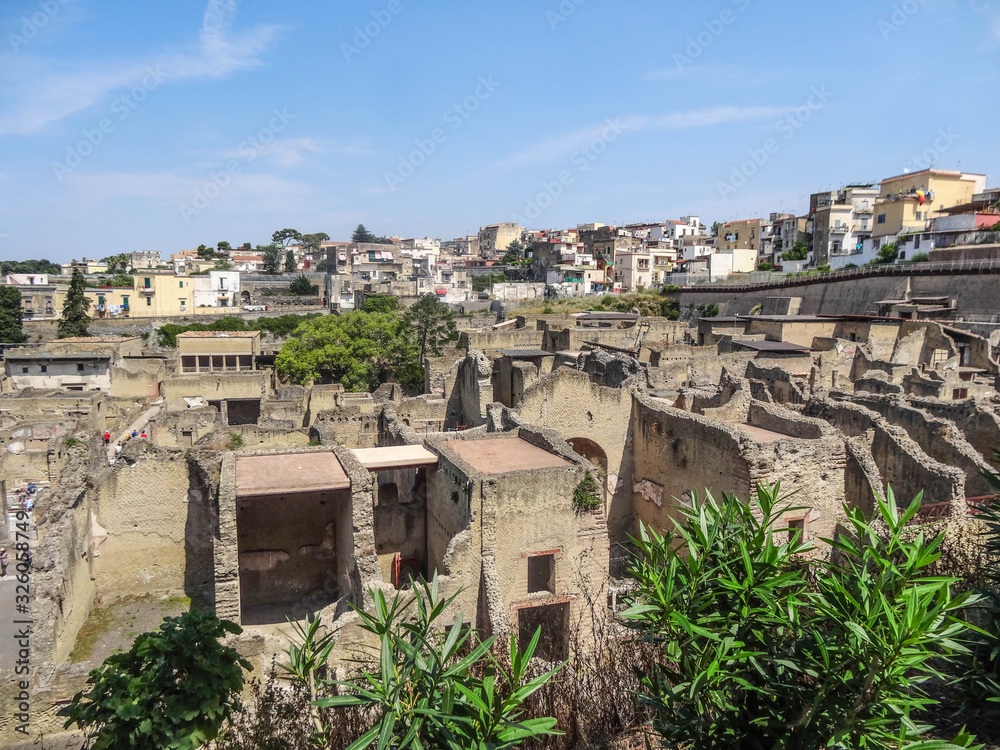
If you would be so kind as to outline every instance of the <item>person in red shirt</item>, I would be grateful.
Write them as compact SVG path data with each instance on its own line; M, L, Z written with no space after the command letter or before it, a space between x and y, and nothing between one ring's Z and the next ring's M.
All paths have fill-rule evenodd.
M106 446L110 446L110 442L111 436L109 431L105 431L103 435L104 442Z
M140 436L142 438L148 438L147 433L145 429L143 429Z

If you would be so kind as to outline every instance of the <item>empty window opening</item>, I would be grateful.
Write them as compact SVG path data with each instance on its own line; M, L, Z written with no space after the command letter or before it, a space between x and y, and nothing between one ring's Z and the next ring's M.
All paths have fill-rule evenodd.
M541 630L535 656L543 661L564 661L568 656L569 603L561 603L520 609L518 613L518 632L519 648L526 648L536 631Z
M535 555L527 558L527 585L529 594L544 592L555 593L555 555L550 553L545 555Z

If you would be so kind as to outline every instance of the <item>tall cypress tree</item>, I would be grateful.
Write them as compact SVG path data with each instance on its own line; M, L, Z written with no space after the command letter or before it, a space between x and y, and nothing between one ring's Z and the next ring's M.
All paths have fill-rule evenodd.
M83 337L88 335L88 329L89 319L87 314L91 304L90 300L85 295L86 281L79 269L74 269L69 288L63 307L62 315L58 325L58 338Z
M22 343L28 339L22 329L23 316L21 295L18 289L12 286L0 286L0 344L7 343Z

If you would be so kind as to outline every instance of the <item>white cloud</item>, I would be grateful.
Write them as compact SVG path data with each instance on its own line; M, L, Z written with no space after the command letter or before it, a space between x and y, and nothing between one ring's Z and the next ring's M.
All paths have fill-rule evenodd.
M0 135L30 135L59 120L95 105L119 89L140 85L154 70L160 79L154 83L205 78L220 79L238 72L250 70L261 64L260 56L269 48L281 28L276 26L259 26L244 32L234 32L231 27L235 17L236 0L210 0L206 9L197 47L191 51L172 53L138 60L89 62L47 60L24 55L0 54L0 96L6 103L5 114L0 115Z
M509 169L527 165L547 163L558 160L601 139L610 142L621 136L646 131L675 131L717 126L723 124L779 117L794 108L785 106L768 106L746 107L727 106L663 115L634 115L610 118L603 122L556 136L530 147L499 162L495 166L504 169Z
M260 156L269 160L275 165L284 168L292 168L304 166L310 166L320 169L326 169L316 157L328 154L361 157L377 153L364 142L345 144L338 144L331 139L308 137L278 139L260 148ZM244 158L245 154L237 150L222 153L224 158L233 159Z

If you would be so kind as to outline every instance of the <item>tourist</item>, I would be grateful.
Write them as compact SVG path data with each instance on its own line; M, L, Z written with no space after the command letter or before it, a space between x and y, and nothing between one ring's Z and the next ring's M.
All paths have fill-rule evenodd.
M143 429L141 433L140 437L144 439L148 438L147 433L145 429Z
M0 579L5 579L7 575L8 559L8 554L6 548L0 548Z
M105 431L103 435L104 443L106 446L110 446L110 442L111 436L109 431Z
M131 437L134 438L138 437L138 434L136 430L133 430L131 433Z
M116 444L115 451L115 457L117 457L121 454L122 446L120 442Z

